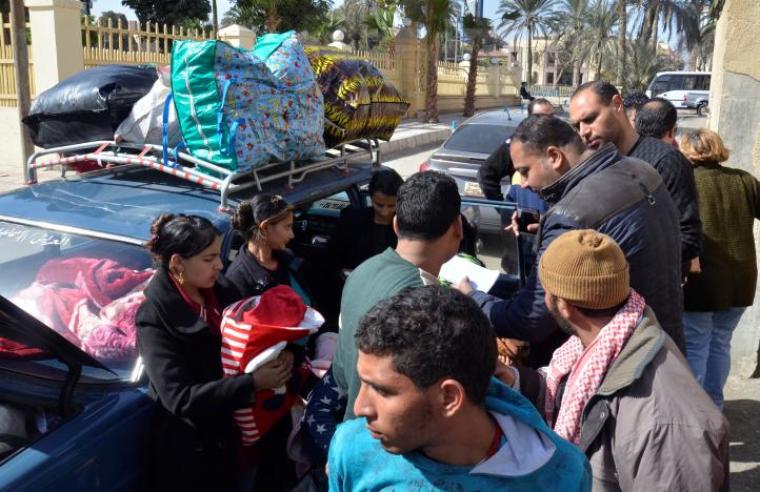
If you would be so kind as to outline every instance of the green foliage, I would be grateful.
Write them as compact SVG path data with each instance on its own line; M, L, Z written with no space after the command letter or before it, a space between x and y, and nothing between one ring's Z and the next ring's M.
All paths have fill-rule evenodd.
M497 12L501 17L499 28L501 33L505 38L512 34L517 45L523 34L527 34L527 41L528 61L527 65L529 77L532 83L533 75L533 38L537 35L547 38L552 31L555 19L554 8L557 0L502 0Z
M240 24L251 28L259 33L272 32L282 32L290 30L314 32L326 19L333 0L237 0L235 7L240 18L246 22ZM229 16L224 17L229 20Z
M209 0L122 0L122 5L126 6L134 10L136 15L141 22L148 22L171 25L179 25L188 20L198 20L205 21L208 17L210 10L210 5Z
M311 36L317 40L320 44L324 45L330 43L332 40L332 34L339 29L344 30L346 21L345 17L340 10L331 10L320 25L310 32Z

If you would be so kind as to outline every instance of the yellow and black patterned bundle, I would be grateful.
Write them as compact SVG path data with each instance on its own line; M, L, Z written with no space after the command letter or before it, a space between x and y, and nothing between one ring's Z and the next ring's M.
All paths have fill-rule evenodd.
M344 142L364 138L375 138L389 140L410 105L402 98L396 88L384 79L380 71L369 62L360 60L342 59L312 51L308 55L324 98L325 116L329 123L325 125L324 139L327 146L332 147Z

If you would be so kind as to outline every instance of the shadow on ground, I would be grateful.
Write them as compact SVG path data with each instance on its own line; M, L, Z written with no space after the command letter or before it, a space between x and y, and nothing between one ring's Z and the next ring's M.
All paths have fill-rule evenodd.
M725 402L724 412L731 425L730 433L731 487L732 492L744 492L757 491L760 483L760 426L758 426L758 418L760 414L760 401L745 399L737 399Z

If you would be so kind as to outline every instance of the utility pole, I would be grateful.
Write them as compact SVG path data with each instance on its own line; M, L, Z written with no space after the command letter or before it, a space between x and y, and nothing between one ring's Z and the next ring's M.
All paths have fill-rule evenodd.
M30 104L29 63L26 36L26 26L23 0L10 0L11 18L11 40L14 56L15 81L17 96L17 105L19 121L22 166L26 171L26 162L30 155L35 151L28 128L20 121L29 114ZM24 175L24 181L28 177Z

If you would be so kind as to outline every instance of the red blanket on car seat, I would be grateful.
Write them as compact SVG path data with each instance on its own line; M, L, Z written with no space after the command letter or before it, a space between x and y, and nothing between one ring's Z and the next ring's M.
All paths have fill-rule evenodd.
M149 270L133 270L113 260L79 257L49 260L38 271L35 282L14 297L13 302L94 356L107 358L125 354L135 347L134 323L134 314L142 299L139 293L133 293L149 280L153 272ZM43 352L8 340L0 338L0 355L8 357L30 357Z

